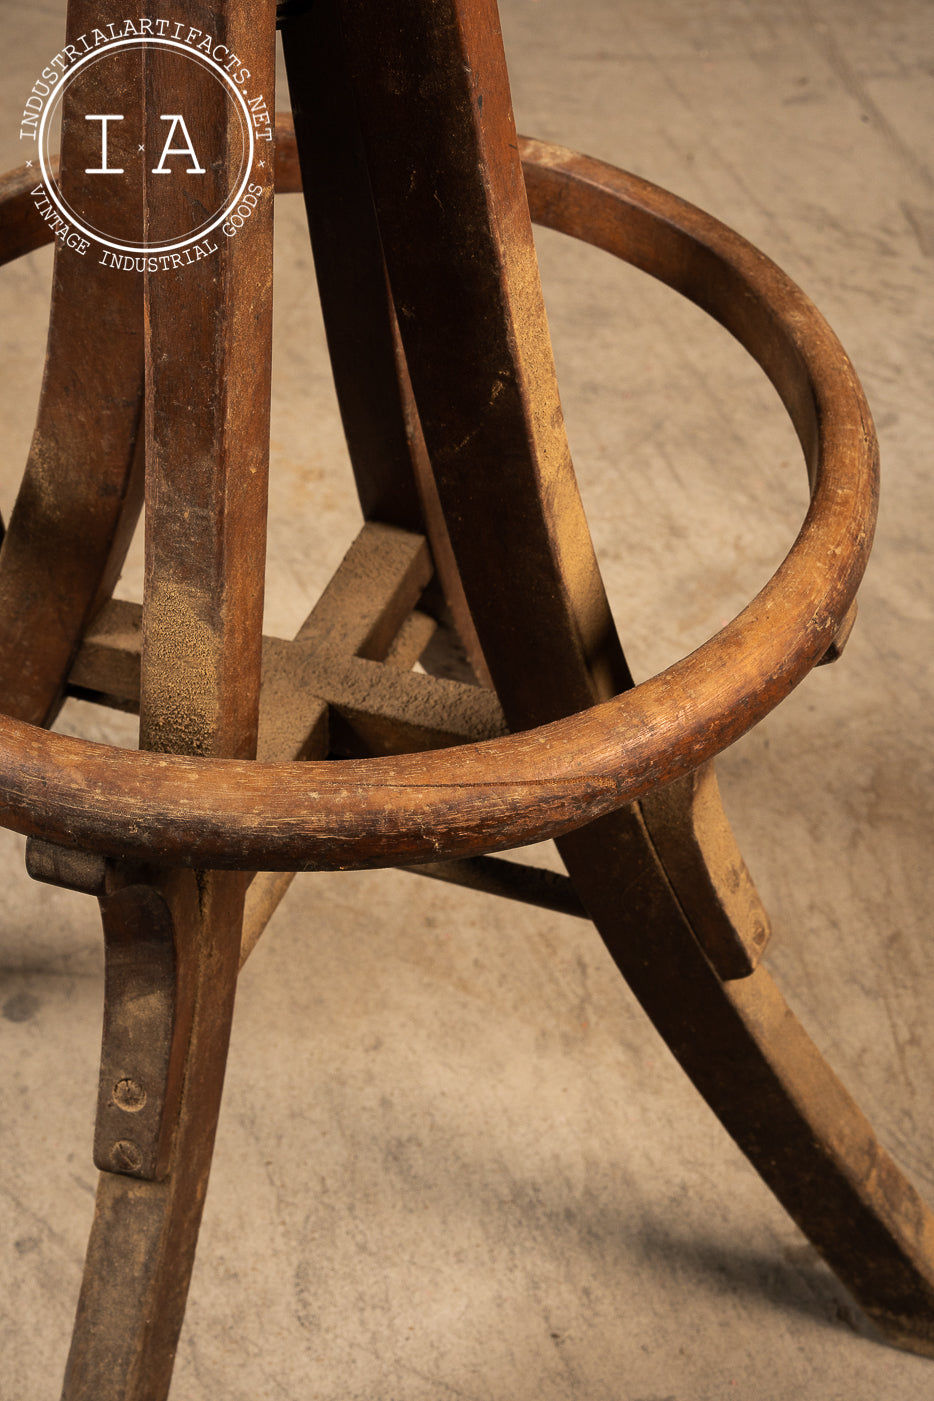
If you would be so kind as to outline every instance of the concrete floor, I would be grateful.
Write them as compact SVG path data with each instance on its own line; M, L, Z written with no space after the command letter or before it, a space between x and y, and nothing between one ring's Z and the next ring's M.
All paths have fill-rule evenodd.
M305 877L296 884L243 975L213 1175L172 1401L339 1401L560 1401L881 1401L934 1397L934 1364L880 1346L843 1291L741 1157L658 1041L589 926L392 873ZM934 826L931 519L934 205L934 13L928 0L581 0L504 0L503 17L520 129L626 166L701 204L761 246L813 296L853 356L877 418L885 473L881 524L855 634L841 665L819 672L719 764L728 808L776 927L768 962L800 1016L918 1186L934 1200L934 948L929 937ZM571 440L611 597L636 676L646 677L704 639L753 595L789 546L801 517L806 485L791 432L765 380L718 328L636 274L547 235L540 252ZM31 884L22 873L21 841L4 840L0 1085L0 1399L42 1401L57 1396L92 1206L91 1134L101 1002L101 947L93 901ZM268 630L288 635L335 566L358 524L320 339L299 201L280 201ZM8 510L27 448L41 370L50 263L48 249L0 272L4 511ZM4 169L20 162L15 125L25 93L60 41L63 5L1 2L0 149ZM73 706L63 723L102 735L110 724ZM119 590L139 596L138 553Z

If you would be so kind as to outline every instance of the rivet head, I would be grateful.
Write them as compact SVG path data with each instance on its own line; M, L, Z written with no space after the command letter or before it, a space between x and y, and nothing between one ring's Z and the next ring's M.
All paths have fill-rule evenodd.
M112 1155L114 1166L117 1171L130 1172L138 1171L142 1165L142 1153L138 1146L130 1141L118 1141L114 1146Z
M135 1113L142 1109L147 1099L147 1093L143 1086L131 1078L125 1078L118 1081L115 1085L112 1093L114 1103L123 1110L130 1113Z

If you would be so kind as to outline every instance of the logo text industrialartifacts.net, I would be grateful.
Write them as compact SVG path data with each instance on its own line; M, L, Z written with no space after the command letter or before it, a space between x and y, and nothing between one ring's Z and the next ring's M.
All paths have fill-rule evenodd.
M272 128L266 97L249 92L250 70L229 46L183 21L139 17L94 28L63 47L40 73L25 103L18 136L33 147L26 166L35 169L38 181L31 193L37 212L65 247L115 269L149 273L184 268L218 252L219 240L235 237L244 228L273 181ZM52 146L57 116L68 93L70 171L64 184L59 178ZM213 132L224 129L224 152L210 149L211 128L199 123L199 112L214 111ZM149 194L165 176L169 183L156 205Z

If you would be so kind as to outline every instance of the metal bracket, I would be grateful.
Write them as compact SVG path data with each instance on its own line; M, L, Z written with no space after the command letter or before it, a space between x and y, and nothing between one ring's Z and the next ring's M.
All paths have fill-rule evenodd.
M190 1018L179 1001L175 923L169 902L158 884L142 883L139 870L86 853L32 839L27 844L26 863L29 874L35 879L97 896L101 910L105 948L105 985L100 1075L94 1142L94 1163L99 1169L153 1181L166 1176L179 1089L172 1067L184 1045Z

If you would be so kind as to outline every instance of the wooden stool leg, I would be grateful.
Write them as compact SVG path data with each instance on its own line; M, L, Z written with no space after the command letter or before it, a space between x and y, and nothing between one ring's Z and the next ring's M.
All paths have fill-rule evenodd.
M333 377L364 518L420 533L423 528L405 417L395 365L391 307L380 240L351 87L347 77L347 56L335 0L317 0L303 11L282 21L282 38L307 215Z
M934 1216L876 1139L869 1124L787 1006L764 967L734 980L722 980L694 937L637 810L626 810L561 839L559 847L576 887L625 978L683 1068L774 1193L889 1341L934 1357Z
M565 435L536 263L495 4L409 1L377 14L363 0L342 0L341 11L385 257L416 402L442 508L481 645L498 634L509 634L499 659L486 658L510 724L518 729L574 712L632 685L595 562ZM503 561L508 555L510 576L543 606L520 618L503 586ZM474 548L480 519L484 548Z
M221 1095L238 967L244 877L184 872L126 889L120 918L129 925L134 957L145 956L154 898L166 903L177 962L178 1005L174 1010L167 1082L161 1087L147 1080L141 1062L154 1048L137 1046L131 1027L119 1048L104 1041L96 1156L102 1171L63 1392L64 1401L163 1401L168 1392L208 1179ZM147 1147L138 1131L136 1109L141 1098L147 1110L160 1089L167 1097L161 1163L139 1162ZM132 1019L135 1009L109 1005L105 1014L114 1037L122 1013ZM128 1084L134 1097L121 1104L120 1089ZM108 997L116 995L108 975Z
M55 258L46 368L33 442L0 557L0 710L35 724L51 724L57 713L70 665L89 621L115 584L137 519L142 497L143 294L141 278L120 275L57 244ZM69 125L69 94L65 96L62 181L66 195L81 203L81 191L94 177L83 171L80 130L72 152ZM102 67L88 81L98 85L102 113L119 101L129 123L140 118L140 95L136 92L113 93ZM83 0L69 0L66 41L74 44L100 20L99 8Z
M288 72L294 132L332 371L363 518L421 533L430 520L434 559L443 593L476 676L489 680L448 538L410 384L389 287L349 68L349 55L341 25L339 0L316 0L311 7L282 23L282 44Z
M267 161L269 183L240 235L216 238L217 252L178 271L116 275L141 286L145 313L146 565L142 626L140 746L161 752L244 758L255 755L259 699L271 354L272 160ZM103 1167L64 1392L67 1401L162 1401L167 1392L190 1277L213 1146L239 962L243 897L247 879L243 873L118 871L104 899L108 978L96 1160ZM198 21L250 70L252 87L273 104L275 23L272 6L217 2ZM233 171L240 159L239 137L221 83L198 103L199 134ZM149 1001L167 1006L163 1060L140 1071L136 1062L152 1052L149 1024L134 1035L133 1017L149 1017ZM126 994L123 979L157 946L151 999ZM154 52L145 65L149 110L159 112L160 53ZM152 172L147 206L156 212L173 191ZM159 1124L144 1141L146 1101L161 1107Z
M582 708L630 683L609 614L570 467L538 285L494 4L399 0L374 43L374 13L362 0L343 0L385 254L417 402L470 608L509 724L518 730ZM934 1220L909 1183L878 1146L866 1121L794 1019L763 969L753 972L766 932L751 895L746 927L727 903L713 908L722 872L701 839L687 863L659 852L639 808L618 813L564 838L559 845L576 888L622 971L675 1054L762 1176L890 1340L922 1352L934 1352ZM686 785L678 795L648 800L645 812L663 850L672 825L690 826L692 793Z

